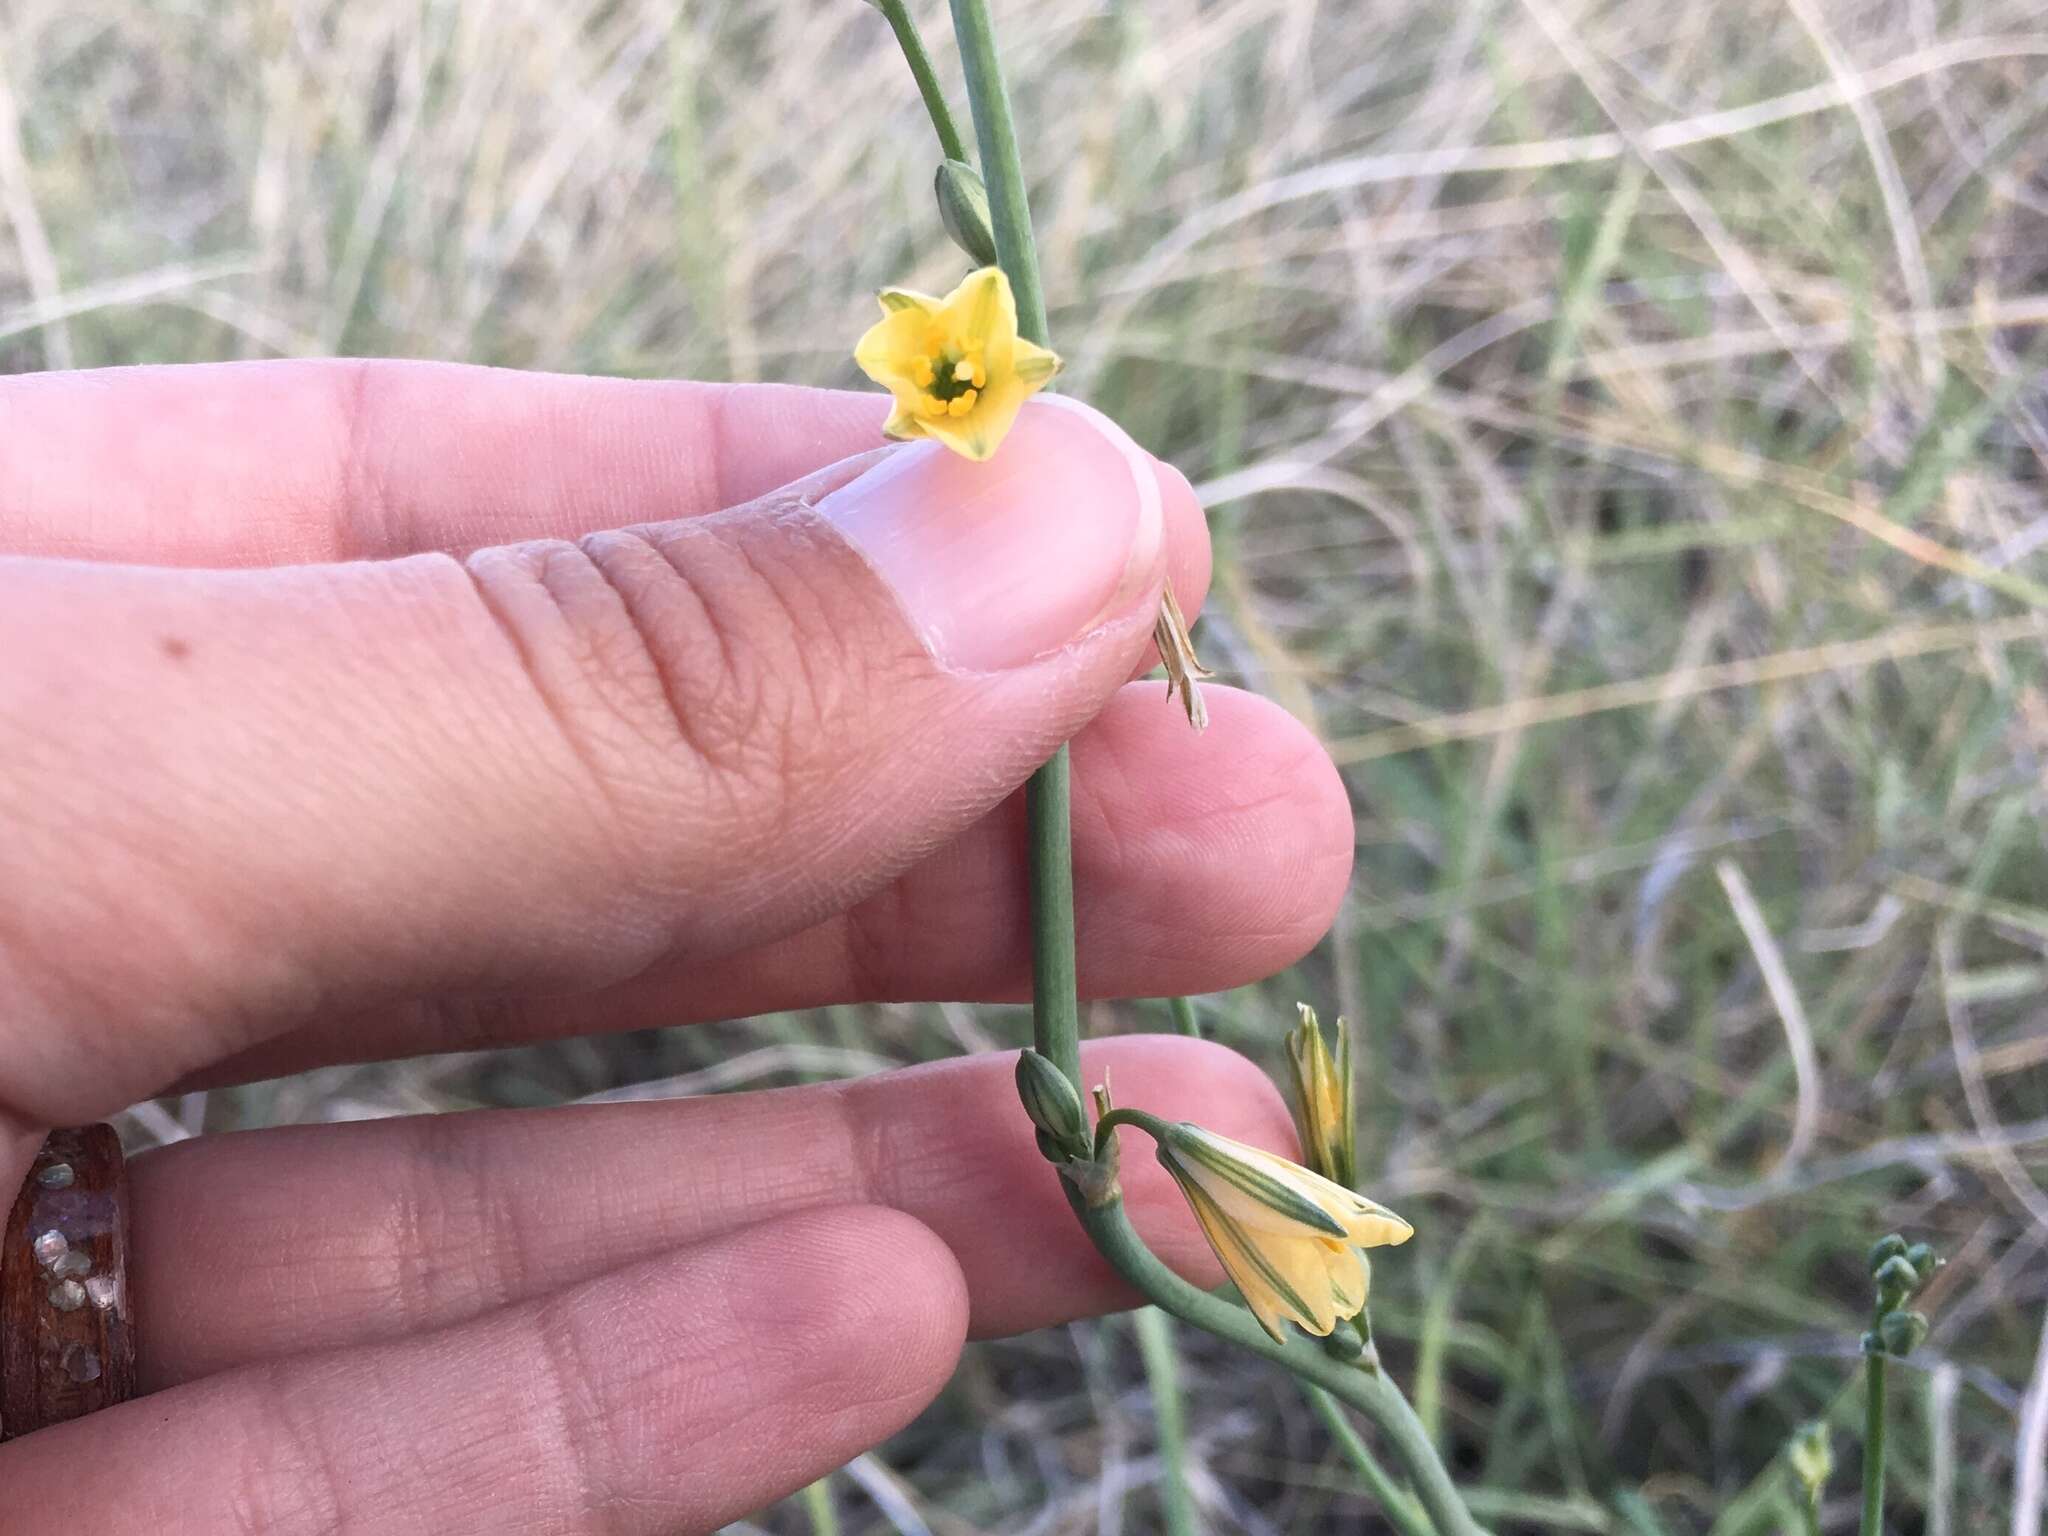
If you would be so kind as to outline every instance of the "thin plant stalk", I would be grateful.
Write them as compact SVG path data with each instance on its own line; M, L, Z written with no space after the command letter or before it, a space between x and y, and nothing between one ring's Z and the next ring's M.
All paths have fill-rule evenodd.
M1440 1536L1482 1536L1409 1404L1384 1373L1336 1361L1302 1336L1283 1344L1270 1338L1246 1309L1200 1290L1166 1267L1139 1238L1113 1185L1092 1204L1070 1180L1062 1180L1070 1203L1094 1244L1127 1281L1169 1314L1264 1357L1328 1391L1373 1419L1400 1460ZM1064 747L1033 776L1028 787L1034 976L1034 1046L1082 1092L1074 940L1068 754ZM1051 345L1016 132L985 0L949 0L988 197L998 261L1010 280L1024 338Z
M1185 1409L1179 1382L1179 1360L1169 1317L1154 1306L1138 1309L1133 1319L1153 1406L1160 1466L1159 1486L1164 1526L1167 1536L1198 1536L1200 1528L1187 1478Z
M1063 745L1027 784L1033 948L1033 1019L1035 1046L1081 1090L1071 851L1069 753ZM951 11L965 71L970 109L977 137L999 265L1009 277L1017 308L1020 335L1048 347L1050 336L1015 128L985 4L980 0L951 0Z
M1418 1505L1388 1474L1345 1413L1342 1405L1328 1392L1316 1385L1302 1384L1302 1392L1327 1429L1337 1447L1402 1536L1435 1536L1435 1529Z
M1860 1536L1883 1536L1886 1417L1886 1357L1872 1350L1865 1355L1866 1383L1866 1406L1863 1454L1863 1502Z
M1203 1032L1191 1000L1185 996L1174 996L1169 999L1169 1009L1176 1032L1184 1036L1203 1039Z
M890 25L923 100L945 158L963 162L967 160L966 148L938 80L929 54L904 0L874 0L875 5Z
M812 1536L839 1536L840 1529L831 1488L831 1478L829 1474L809 1484L804 1490L802 1496Z

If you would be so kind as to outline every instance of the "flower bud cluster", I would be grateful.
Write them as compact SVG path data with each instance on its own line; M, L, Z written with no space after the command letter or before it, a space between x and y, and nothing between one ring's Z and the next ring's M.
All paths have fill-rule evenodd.
M1865 1354L1906 1357L1926 1339L1929 1325L1925 1315L1906 1306L1932 1279L1943 1262L1926 1242L1908 1244L1903 1237L1895 1233L1882 1237L1871 1249L1867 1260L1875 1294L1873 1325L1861 1340Z

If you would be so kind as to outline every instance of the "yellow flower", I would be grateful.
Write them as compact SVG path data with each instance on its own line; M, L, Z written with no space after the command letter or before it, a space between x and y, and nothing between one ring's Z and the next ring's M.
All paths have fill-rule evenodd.
M1830 1431L1824 1421L1811 1421L1799 1427L1792 1436L1787 1449L1787 1462L1795 1478L1812 1501L1817 1504L1822 1490L1833 1475L1834 1463Z
M859 341L853 357L866 374L891 392L895 406L883 430L894 439L932 438L972 460L987 460L1009 431L1025 400L1054 376L1061 364L1056 354L1019 336L1015 302L1007 276L996 266L975 271L942 300L900 288L885 288L879 295L883 316Z
M1310 1168L1336 1183L1350 1188L1356 1185L1355 1116L1349 1027L1341 1016L1335 1024L1335 1055L1326 1047L1315 1011L1306 1004L1298 1004L1302 1023L1287 1036L1286 1044L1294 1083L1296 1125Z
M1166 1127L1158 1139L1158 1158L1178 1183L1225 1270L1262 1326L1277 1340L1285 1341L1281 1323L1289 1320L1312 1334L1328 1336L1339 1319L1354 1317L1366 1307L1370 1271L1362 1248L1406 1242L1414 1229L1386 1208L1283 1158L1183 1122Z

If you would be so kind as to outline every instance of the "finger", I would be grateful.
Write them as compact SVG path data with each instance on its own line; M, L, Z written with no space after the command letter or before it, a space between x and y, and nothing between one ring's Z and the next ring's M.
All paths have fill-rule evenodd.
M1013 1053L963 1058L850 1083L671 1102L438 1116L201 1138L137 1158L131 1166L133 1278L148 1382L161 1386L297 1350L364 1343L449 1324L744 1225L820 1206L879 1203L905 1212L945 1241L965 1275L975 1336L1013 1334L1132 1304L1132 1296L1084 1239L1015 1099ZM1090 1081L1111 1077L1119 1101L1291 1154L1293 1135L1277 1092L1249 1061L1217 1045L1168 1036L1093 1041L1083 1055ZM1127 1147L1122 1177L1133 1218L1164 1259L1206 1287L1222 1277L1176 1189L1135 1138Z
M1327 933L1348 882L1354 840L1347 791L1314 734L1269 701L1231 689L1210 689L1211 728L1197 736L1157 683L1130 684L1073 744L1073 849L1079 977L1084 997L1188 995L1227 990L1285 969ZM636 979L581 996L446 997L311 1024L208 1069L187 1086L212 1086L279 1075L319 1065L727 1018L841 1002L1017 999L1028 995L1030 980L1028 841L1023 797L1015 796L961 837L866 900L786 939L709 961L658 965Z
M897 1431L944 1385L956 1362L966 1316L960 1277L943 1243L895 1211L840 1208L791 1216L724 1236L417 1339L291 1359L215 1377L28 1436L0 1450L0 1480L12 1511L33 1512L34 1528L123 1536L215 1536L224 1531L262 1531L267 1536L458 1536L516 1530L658 1536L705 1532L801 1486Z
M889 401L879 394L748 385L585 378L425 362L309 360L43 374L0 380L0 552L194 566L278 565L469 550L528 538L569 537L640 522L695 516L742 503L879 444Z
M1151 463L1100 416L1070 404L1027 411L1003 455L976 465L924 444L851 465L745 509L584 540L501 547L472 556L241 573L188 573L38 560L0 566L0 698L0 915L0 1101L36 1118L83 1120L312 1017L433 992L598 988L673 959L700 961L786 936L856 902L984 816L1112 697L1147 643L1163 571L1163 518Z

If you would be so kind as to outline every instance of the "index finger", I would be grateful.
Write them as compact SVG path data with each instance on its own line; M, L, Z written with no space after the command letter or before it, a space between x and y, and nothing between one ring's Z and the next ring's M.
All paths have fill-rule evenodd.
M781 385L643 381L533 373L444 363L371 360L300 360L51 373L0 380L0 553L192 566L254 566L387 558L435 550L461 553L498 542L579 535L629 523L691 517L741 503L881 443L887 396Z

